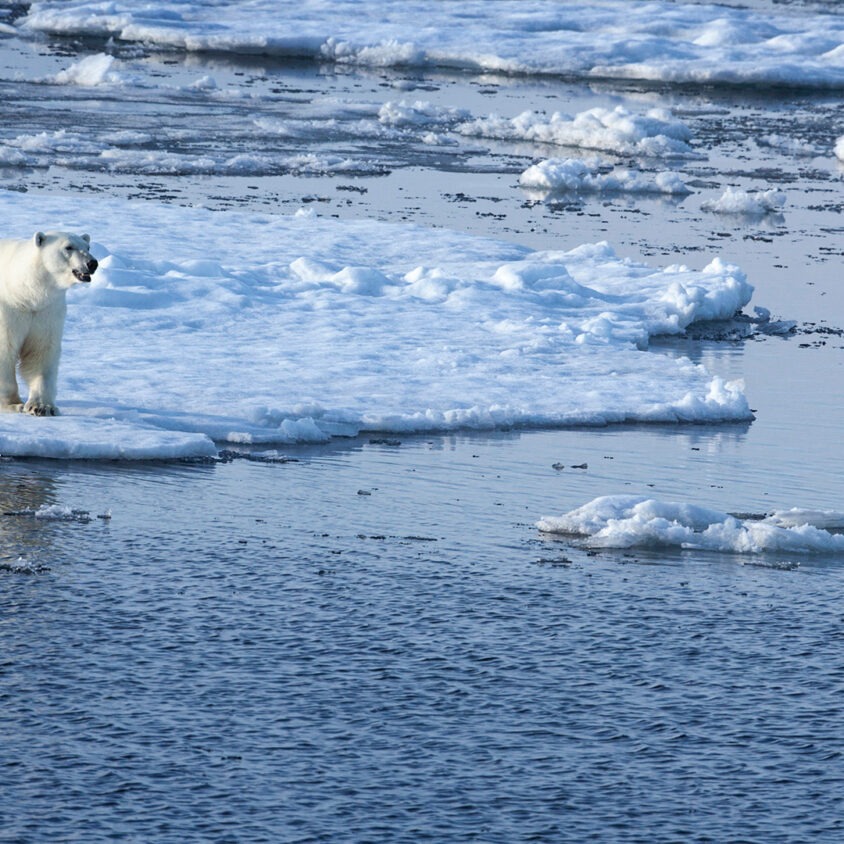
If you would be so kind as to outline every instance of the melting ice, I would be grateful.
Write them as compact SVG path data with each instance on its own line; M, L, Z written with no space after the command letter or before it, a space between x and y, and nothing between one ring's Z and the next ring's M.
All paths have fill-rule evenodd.
M660 0L644 3L615 0L558 3L553 0L463 0L459 3L430 3L425 0L379 0L363 3L353 0L312 0L291 4L267 0L241 0L222 4L213 0L172 0L140 4L129 2L61 2L34 2L21 25L25 30L114 38L191 51L205 50L302 57L375 66L433 65L515 73L542 73L593 78L624 78L662 81L836 87L844 86L844 20L834 14L790 12L787 8L773 14L715 4L677 3Z
M773 553L805 554L820 553L844 553L844 512L792 509L754 518L738 516L686 503L667 502L640 496L617 495L600 497L559 517L546 516L537 523L539 530L548 533L584 537L589 546L602 548L667 547L748 554Z
M91 232L100 267L92 283L71 290L59 384L60 418L47 420L12 414L0 416L0 453L68 457L171 457L215 452L214 442L281 443L322 440L363 431L417 432L633 422L732 421L752 418L741 383L725 382L694 363L645 351L651 335L680 333L694 321L729 318L750 301L752 288L740 270L714 258L697 270L678 264L660 268L618 257L608 244L553 244L546 252L490 239L408 225L322 219L310 213L288 216L207 210L113 200L50 197L0 192L0 211L24 238L45 224Z

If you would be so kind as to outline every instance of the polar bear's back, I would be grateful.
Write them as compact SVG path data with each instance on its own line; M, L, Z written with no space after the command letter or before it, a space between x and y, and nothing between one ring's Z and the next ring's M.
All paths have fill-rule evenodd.
M38 250L32 239L0 239L0 306L9 305L20 306L30 299L29 293L37 274Z
M0 238L0 260L8 253L15 252L29 244L29 240L5 238Z
M0 238L0 279L5 278L8 273L18 268L28 266L33 261L34 244L31 239L12 239Z

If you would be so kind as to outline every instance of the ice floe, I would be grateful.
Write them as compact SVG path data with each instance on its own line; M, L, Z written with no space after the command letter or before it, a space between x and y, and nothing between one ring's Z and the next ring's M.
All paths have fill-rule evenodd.
M281 15L276 0L237 0L223 4L210 0L172 0L146 3L57 0L32 3L17 31L44 32L137 42L175 49L300 57L373 66L438 66L510 73L537 73L593 78L622 78L665 82L844 87L844 20L838 15L779 8L774 13L707 3L677 3L663 0L635 3L624 0L560 3L555 0L463 0L459 3L431 3L421 0L375 0L365 3L349 0L285 4Z
M738 214L752 216L763 216L767 214L778 214L782 212L787 198L784 193L775 189L763 191L745 191L728 186L720 197L714 200L708 200L702 203L702 209L722 214Z
M75 458L164 458L213 454L217 444L310 442L367 431L414 432L639 422L727 422L753 418L740 382L727 382L693 362L644 351L652 335L681 332L693 322L729 318L749 302L753 290L741 271L715 257L696 270L682 265L656 267L617 256L608 244L550 244L544 252L492 239L410 225L324 219L310 213L283 216L108 200L0 192L0 212L15 225L8 235L26 237L46 227L89 231L100 266L91 284L71 290L58 394L61 417L43 420L16 414L0 414L0 454Z
M112 55L98 53L84 58L74 63L64 70L55 75L55 81L60 84L70 84L89 87L105 84L116 84L123 81L121 75L112 69L115 59Z
M549 116L533 111L526 111L510 119L494 115L465 122L456 128L463 135L497 139L525 141L569 147L643 156L688 158L696 155L689 144L691 133L687 126L663 109L651 109L641 115L621 106L611 109L595 107L573 116L556 112Z
M664 171L649 175L628 170L607 168L598 161L586 161L578 159L547 159L531 166L520 175L519 182L522 187L545 193L580 192L616 192L679 195L686 195L692 192L678 172Z
M844 553L844 513L797 509L753 516L726 513L692 504L657 500L643 496L614 495L600 497L559 517L545 516L536 525L541 532L581 537L590 548L676 548L747 554L791 554Z

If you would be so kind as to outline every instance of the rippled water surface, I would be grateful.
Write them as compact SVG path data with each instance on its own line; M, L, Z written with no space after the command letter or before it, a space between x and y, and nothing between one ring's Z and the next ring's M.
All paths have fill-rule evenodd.
M241 460L214 466L60 469L40 463L2 466L4 507L57 505L90 514L38 523L31 514L2 516L5 568L0 574L2 754L0 811L3 841L103 840L184 841L838 841L842 829L842 563L834 558L752 559L678 552L586 552L538 535L534 517L608 484L623 488L630 445L690 456L720 435L702 432L697 446L657 430L620 437L577 433L411 440L395 445L362 443L299 453L297 462L264 464ZM596 468L554 470L551 459L585 458ZM663 493L673 482L657 468L648 484Z
M841 246L841 172L831 155L789 156L790 142L827 151L840 131L840 98L823 94L609 88L551 81L271 65L138 54L142 84L122 92L58 88L44 79L101 45L0 40L0 137L71 131L31 154L27 168L0 167L0 186L18 190L96 192L160 201L292 211L306 203L327 215L416 221L508 238L539 248L566 248L603 238L636 259L703 266L716 254L743 266L756 288L754 302L798 323L796 335L655 342L653 353L691 356L716 374L742 378L758 419L750 425L516 432L474 436L350 440L284 452L291 461L124 465L21 461L0 464L0 841L275 842L821 842L844 841L844 560L833 556L743 556L657 549L595 552L538 533L534 522L607 494L636 493L739 512L801 507L844 510ZM362 127L381 101L405 96L486 112L621 105L674 107L708 151L706 160L683 165L696 194L684 202L614 196L531 198L515 185L528 161L561 151L469 142L434 153L416 138L371 138ZM159 126L153 142L189 160L207 155L224 161L249 149L280 158L304 151L339 155L372 167L312 176L287 169L243 176L209 165L206 172L101 172L80 139ZM787 192L785 217L725 218L700 212L701 199L719 196L725 185ZM258 96L224 106L187 85L205 72ZM302 119L313 139L258 132L244 114ZM784 136L779 147L756 147L749 137Z

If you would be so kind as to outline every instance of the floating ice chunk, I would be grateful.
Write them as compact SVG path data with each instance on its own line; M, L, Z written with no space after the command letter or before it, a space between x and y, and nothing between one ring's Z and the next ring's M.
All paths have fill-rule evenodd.
M840 136L836 141L834 148L834 154L840 161L844 162L844 136Z
M215 90L219 87L214 77L206 74L190 83L189 88L194 90L205 91Z
M434 105L426 101L417 101L411 104L403 100L399 102L387 102L379 109L378 118L380 123L391 126L403 126L408 125L418 127L432 124L441 125L467 119L470 113L466 109L446 108Z
M107 54L101 53L85 57L54 76L54 81L60 84L69 84L90 87L106 84L120 84L123 80L120 74L111 70L116 58Z
M839 533L844 532L844 513L839 511L793 508L788 510L778 510L769 515L765 521L784 527L798 527L804 525L811 525L832 532Z
M619 105L613 109L598 107L579 113L575 117L556 112L549 117L542 113L526 111L511 119L493 115L459 124L455 130L464 135L519 141L528 141L624 154L663 157L697 157L689 144L691 133L687 126L663 109L652 109L643 114L636 114Z
M679 174L672 172L661 172L652 177L624 169L603 172L600 162L569 159L548 159L533 165L522 173L519 180L522 187L552 192L615 192L683 195L691 193Z
M781 213L786 200L785 194L774 189L756 192L749 192L733 188L728 186L720 198L713 200L708 200L702 203L701 207L705 210L723 214L741 214L751 216L763 216L770 213Z
M662 501L641 496L617 495L600 497L559 517L543 517L537 524L539 531L585 538L587 546L605 548L672 547L746 554L779 553L799 554L844 553L844 534L831 532L829 526L844 527L844 514L827 511L796 510L780 512L766 518L743 518L692 504Z
M326 154L320 155L311 153L292 156L284 160L282 169L301 174L322 174L349 173L370 174L383 172L385 168L376 161L358 160L334 154Z
M758 138L756 142L761 147L773 149L786 154L798 157L812 157L820 155L823 151L819 149L816 145L804 140L787 136L776 134L770 134L765 136Z

